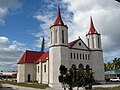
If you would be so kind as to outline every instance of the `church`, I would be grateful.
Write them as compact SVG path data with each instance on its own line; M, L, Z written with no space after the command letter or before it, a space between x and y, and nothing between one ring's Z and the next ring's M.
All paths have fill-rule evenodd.
M92 17L90 17L90 30L89 28L87 35L86 33L87 44L85 44L83 40L80 37L73 41L69 42L68 41L68 26L64 24L63 20L62 20L60 11L60 7L58 5L58 10L57 17L55 21L50 27L50 44L49 51L45 52L41 52L26 50L20 59L17 64L18 64L17 82L21 83L22 82L38 81L38 83L42 83L47 84L51 87L58 87L60 84L58 80L58 77L60 74L59 68L61 64L68 68L69 68L74 64L78 67L85 71L89 70L89 71L94 73L94 77L96 81L103 82L104 80L104 70L103 57L103 53L101 43L101 34L97 32L97 31L94 27Z

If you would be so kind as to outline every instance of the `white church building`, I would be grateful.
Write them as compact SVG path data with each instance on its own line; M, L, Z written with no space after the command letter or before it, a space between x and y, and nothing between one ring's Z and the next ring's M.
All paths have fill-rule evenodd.
M89 70L93 72L94 72L94 76L95 80L100 81L104 81L104 70L103 57L103 53L101 43L101 37L100 33L98 33L94 27L93 21L92 20L92 16L90 19L90 28L87 34L86 33L87 43L86 45L83 40L80 37L74 41L68 42L68 29L67 25L64 24L61 17L60 9L58 6L58 13L57 17L55 21L50 27L50 44L49 51L47 52L41 52L26 50L18 62L18 69L17 78L17 82L23 82L38 81L38 83L42 83L49 84L50 87L56 87L60 85L59 80L58 82L58 77L60 74L59 68L61 64L69 68L74 64L78 67L83 69L85 71Z

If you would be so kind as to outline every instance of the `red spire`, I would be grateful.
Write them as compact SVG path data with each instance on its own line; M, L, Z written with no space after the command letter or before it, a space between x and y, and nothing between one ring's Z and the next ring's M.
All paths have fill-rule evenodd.
M91 15L90 18L90 28L88 34L97 34L99 33L95 30L94 26Z
M57 17L54 23L54 25L64 25L64 24L61 18L60 8L58 4L58 12Z

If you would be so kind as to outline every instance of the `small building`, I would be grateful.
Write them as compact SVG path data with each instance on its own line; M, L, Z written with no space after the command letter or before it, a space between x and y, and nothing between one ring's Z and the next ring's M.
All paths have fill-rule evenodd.
M106 71L105 74L105 78L110 78L108 79L116 77L120 77L120 70L116 70L112 71Z

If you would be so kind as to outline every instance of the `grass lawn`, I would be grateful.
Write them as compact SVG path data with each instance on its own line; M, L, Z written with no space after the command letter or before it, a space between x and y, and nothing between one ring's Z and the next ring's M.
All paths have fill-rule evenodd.
M48 84L44 84L32 83L19 83L7 81L0 81L1 84L8 84L21 86L28 87L37 88L44 89L49 87Z
M116 87L103 88L99 87L101 88L98 87L93 89L94 90L120 90L120 86Z
M2 87L1 83L0 85L0 89Z

